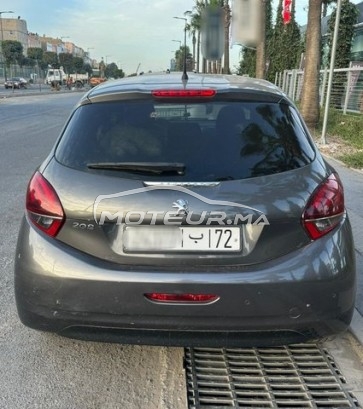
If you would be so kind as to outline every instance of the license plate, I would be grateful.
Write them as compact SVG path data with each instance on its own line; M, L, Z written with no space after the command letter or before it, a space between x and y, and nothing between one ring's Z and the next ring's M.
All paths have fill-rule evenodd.
M180 227L158 226L126 226L123 235L123 247L125 252L142 252L140 251L153 252L167 251L174 252L237 252L241 251L241 232L240 227L235 226L231 227L218 226L198 227Z

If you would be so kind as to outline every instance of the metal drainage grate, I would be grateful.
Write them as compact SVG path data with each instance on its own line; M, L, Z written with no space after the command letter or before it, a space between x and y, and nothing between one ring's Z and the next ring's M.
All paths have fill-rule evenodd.
M185 348L185 360L189 409L234 408L361 408L352 394L347 389L346 381L329 353L315 344L299 344L287 346L268 348L235 349L219 348Z

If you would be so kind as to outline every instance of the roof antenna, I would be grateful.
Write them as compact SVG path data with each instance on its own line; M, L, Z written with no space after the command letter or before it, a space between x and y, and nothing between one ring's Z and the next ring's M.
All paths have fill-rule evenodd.
M185 82L188 80L187 67L187 52L186 41L187 23L187 18L174 16L173 18L181 20L184 20L185 23L184 28L184 49L183 68L182 81ZM182 48L181 45L181 41L180 44L180 49Z
M183 81L187 81L188 80L187 67L187 63L186 50L186 46L184 49L184 57L183 70L182 79Z
M174 16L173 18L181 20L184 20L185 24L184 29L184 49L183 64L183 68L182 81L185 82L188 80L187 67L187 54L186 40L187 22L187 18ZM180 49L182 48L181 45L181 41L180 44Z

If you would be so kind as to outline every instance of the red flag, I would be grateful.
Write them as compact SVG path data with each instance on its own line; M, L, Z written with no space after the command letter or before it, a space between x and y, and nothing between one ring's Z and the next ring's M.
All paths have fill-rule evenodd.
M291 21L291 16L292 0L283 0L283 10L282 12L283 22L285 25L290 23Z

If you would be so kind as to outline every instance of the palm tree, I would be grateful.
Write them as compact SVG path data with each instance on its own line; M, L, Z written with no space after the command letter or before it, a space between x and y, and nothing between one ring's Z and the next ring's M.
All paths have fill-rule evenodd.
M193 12L186 12L185 15L189 15L191 17L191 21L187 26L187 30L191 33L192 37L196 35L197 39L196 64L196 70L199 71L200 59L200 33L202 21L202 15L203 11L207 6L218 7L222 8L224 12L224 66L223 70L225 73L229 73L229 35L231 20L231 12L229 4L229 0L196 0L196 4L193 8ZM220 71L221 64L221 60L212 62L208 60L208 65L204 59L203 60L202 72ZM207 64L209 68L206 68Z
M260 35L261 37L256 49L256 78L264 79L266 70L266 54L265 50L266 30L266 0L260 0L261 4L260 5L260 22L261 30Z
M307 25L306 38L305 66L303 83L300 110L303 117L307 125L315 128L319 120L320 109L319 108L319 76L321 52L321 20L323 0L309 0L308 21Z
M320 114L319 99L319 75L321 55L321 23L322 11L326 14L326 6L335 1L336 0L309 0L308 22L306 34L306 41L305 64L303 85L302 90L300 110L304 119L308 126L316 127L318 123Z
M188 23L187 22L185 29L189 34L192 38L192 42L193 48L192 53L194 64L194 68L195 70L196 58L196 30L195 26L192 25L192 22ZM184 15L188 15L189 12L185 12Z
M202 0L196 0L196 4L193 8L192 12L188 11L183 14L190 16L190 23L188 23L186 27L188 32L191 34L193 43L193 58L196 63L195 69L199 73L200 59L200 42L201 20L202 12L205 6L204 1ZM195 42L196 44L196 51L195 48Z
M224 14L224 58L223 73L228 74L230 73L230 61L229 57L230 39L231 14L231 9L229 4L229 0L224 0L223 4Z
M209 0L208 5L214 7L218 7L223 9L224 19L224 64L223 69L224 73L228 74L230 70L229 69L229 44L231 17L231 12L229 4L229 0ZM212 70L214 73L219 72L222 65L221 63L221 59L217 60L219 61L211 62Z

